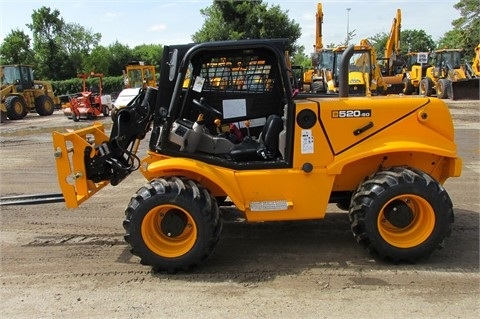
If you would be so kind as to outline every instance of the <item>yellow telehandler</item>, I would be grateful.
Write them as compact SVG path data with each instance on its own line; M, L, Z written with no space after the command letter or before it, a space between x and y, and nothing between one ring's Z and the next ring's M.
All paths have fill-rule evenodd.
M108 184L117 185L135 170L140 170L147 181L127 200L123 227L131 252L156 271L176 272L190 270L202 264L213 254L222 230L222 215L226 208L235 210L248 222L311 220L324 219L329 202L347 211L353 237L377 258L400 262L413 262L428 256L436 249L442 247L454 221L452 201L443 185L447 179L461 175L462 162L457 153L452 119L447 105L437 98L400 96L364 97L348 97L348 65L353 54L353 45L344 51L339 66L339 96L326 98L294 90L284 53L288 43L287 39L272 40L244 40L164 46L158 88L147 87L130 103L115 114L109 136L101 123L74 131L53 133L53 147L59 182L68 208L78 207ZM211 64L222 60L263 75L264 81L222 87L210 85L205 77ZM148 152L141 158L137 151L142 140L149 136Z

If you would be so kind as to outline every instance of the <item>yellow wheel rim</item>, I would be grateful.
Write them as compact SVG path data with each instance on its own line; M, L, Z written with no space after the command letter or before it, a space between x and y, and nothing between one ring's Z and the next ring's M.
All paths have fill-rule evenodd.
M144 241L147 246L153 253L166 258L172 258L179 257L187 253L194 245L197 239L197 227L191 215L183 209L175 205L162 205L152 209L148 212L143 220L141 228L141 234Z
M402 195L392 199L383 206L377 220L377 225L379 233L384 240L391 245L400 248L411 248L419 245L426 241L433 232L435 225L435 214L433 208L424 198L414 195ZM399 211L404 211L403 218L400 222L395 220L394 214Z
M17 101L14 105L14 109L16 114L22 114L24 110L22 103L19 101Z
M53 103L52 105L51 101L47 100L44 105L45 111L48 112L52 111L53 107Z

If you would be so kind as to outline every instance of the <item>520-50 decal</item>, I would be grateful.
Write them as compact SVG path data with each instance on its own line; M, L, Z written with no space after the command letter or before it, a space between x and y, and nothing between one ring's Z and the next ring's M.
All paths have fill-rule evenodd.
M369 109L365 109L363 110L335 110L331 112L331 117L334 118L360 118L371 117L371 110Z

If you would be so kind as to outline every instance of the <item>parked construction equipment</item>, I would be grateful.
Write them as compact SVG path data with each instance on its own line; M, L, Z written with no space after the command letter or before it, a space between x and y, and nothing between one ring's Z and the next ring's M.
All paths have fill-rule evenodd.
M69 105L64 108L64 115L76 122L82 119L90 120L95 118L100 115L108 116L113 106L111 96L107 94L103 94L103 84L102 82L103 74L91 72L89 75L82 73L77 76L82 79L82 92L77 96L73 97L70 101ZM87 88L87 78L99 78L99 83L97 87Z
M72 132L53 132L53 146L59 181L67 207L77 207L106 186L118 184L138 168L148 182L129 199L124 218L125 239L144 265L171 273L190 270L205 262L212 254L222 231L222 213L227 205L248 222L315 220L324 218L328 203L337 203L338 207L347 210L354 238L378 258L399 262L413 262L427 256L442 246L454 220L452 203L443 185L447 178L461 175L462 162L457 153L451 116L446 104L442 100L422 97L348 97L348 63L352 61L353 45L344 51L339 66L339 97L322 98L302 93L294 96L284 53L288 40L245 40L164 46L158 88L148 87L142 90L135 100L115 114L109 137L100 123ZM209 64L221 60L242 66L264 76L263 86L253 85L219 87L210 85L205 76ZM136 151L148 132L150 141L147 155L140 160ZM230 134L241 135L243 139L232 141ZM237 127L237 132L225 130L224 127Z
M125 70L122 71L123 73L125 88L145 88L148 86L156 87L156 75L155 66L146 64L144 61L133 61L126 65Z
M464 49L441 49L435 51L433 56L431 65L427 68L425 77L420 82L419 90L421 95L430 96L435 93L438 98L444 99L449 98L454 100L469 99L480 99L479 89L480 87L480 78L474 78L470 76L466 68L465 62L463 57L464 53Z
M383 58L377 58L382 71L382 76L387 86L386 94L394 94L401 93L404 87L403 80L403 70L405 62L403 57L402 57L400 44L401 26L401 9L397 9L396 15L393 20L390 32L387 41ZM383 62L382 66L379 62Z
M51 83L47 81L42 81L34 80L33 71L33 66L29 65L15 64L17 65L4 65L0 66L0 73L1 89L0 94L1 100L0 111L2 123L5 119L18 120L22 119L30 112L36 112L41 116L46 116L50 115L54 112L56 105L60 106L60 100L54 93Z
M382 76L380 68L377 61L375 49L367 39L362 39L358 45L353 46L354 51L349 63L349 74L348 78L349 94L360 96L365 96L382 95L386 94L388 87ZM328 93L338 93L339 89L340 71L340 62L344 53L347 48L346 46L341 46L333 49L334 57L333 62L332 79L327 83L328 87Z
M312 62L312 67L307 70L303 73L303 90L307 92L319 93L323 93L327 92L327 83L331 78L331 72L333 65L333 55L332 48L324 48L323 43L322 27L324 14L322 4L318 2L315 19L316 21L316 32L314 50L311 60Z

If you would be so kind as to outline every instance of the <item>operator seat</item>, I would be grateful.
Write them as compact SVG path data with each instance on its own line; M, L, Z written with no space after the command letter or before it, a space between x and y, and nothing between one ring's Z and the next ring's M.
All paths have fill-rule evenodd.
M283 128L283 120L279 115L273 114L268 117L264 125L258 141L254 140L247 136L242 143L234 145L230 153L231 158L236 161L248 161L269 160L278 158L281 155L278 149L279 143L279 135Z

